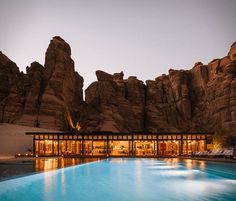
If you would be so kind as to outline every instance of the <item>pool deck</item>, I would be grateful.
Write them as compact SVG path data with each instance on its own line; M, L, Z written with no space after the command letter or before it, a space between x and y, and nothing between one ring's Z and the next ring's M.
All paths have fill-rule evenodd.
M236 160L223 158L214 158L200 157L188 157L180 156L177 158L184 159L198 160L207 161L221 162L228 163L236 163Z
M223 158L218 158L200 157L182 156L131 156L133 157L129 156L103 156L96 155L92 156L82 156L78 157L68 156L61 157L63 156L54 156L34 157L21 157L1 158L0 156L0 163L6 161L19 161L26 160L33 161L37 159L45 159L54 158L52 159L61 158L99 158L103 159L108 158L158 158L171 158L188 159L197 160L210 161L223 162L232 163L236 163L236 161L235 159Z

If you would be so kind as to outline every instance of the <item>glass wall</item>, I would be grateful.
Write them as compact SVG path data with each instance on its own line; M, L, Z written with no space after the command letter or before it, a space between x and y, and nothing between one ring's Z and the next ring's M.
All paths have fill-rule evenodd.
M85 155L92 155L93 141L91 140L85 140L83 143L83 150L84 148L83 153Z
M128 145L130 145L129 141L109 141L109 154L112 156L128 156L129 154L130 146Z
M76 142L73 140L67 140L66 143L66 155L76 155Z
M60 148L59 149L59 155L66 155L66 148L67 144L66 146L66 140L60 140L59 143Z
M169 156L169 155L173 156L175 155L179 155L180 149L180 141L175 140L173 141L159 141L158 144L158 155Z
M76 142L76 155L81 155L82 153L82 142L83 141L79 140L77 141Z
M206 148L206 135L179 135L181 134L176 135L172 134L173 135L133 135L133 136L125 134L123 135L111 135L107 136L101 135L102 136L96 135L81 136L73 135L35 135L35 154L43 156L43 155L48 156L77 156L81 155L90 156L108 156L106 155L115 156L155 156L158 152L158 155L168 156L185 155L190 155L196 151L204 151Z
M38 155L44 155L45 154L44 149L44 141L42 140L39 141L38 139L36 142L35 140L35 154Z
M135 140L133 145L134 147L134 155L137 156L150 156L155 155L156 145L155 141L139 141Z
M53 147L53 153L54 155L58 155L58 142L57 141L53 141L53 145L54 149Z
M203 140L183 140L183 155L191 155L193 152L198 151L204 151L205 149L205 141Z
M36 140L35 143L35 154L38 155L57 155L58 153L58 149L57 142L56 142L52 140Z
M65 156L72 155L70 156L75 155L81 155L81 141L69 140L60 140L59 143L59 154L58 151L58 142L56 141L54 141L54 153L52 154L57 155L59 155L57 154Z
M93 152L92 150L93 155L106 155L107 153L106 145L106 141L105 140L103 141L93 141Z

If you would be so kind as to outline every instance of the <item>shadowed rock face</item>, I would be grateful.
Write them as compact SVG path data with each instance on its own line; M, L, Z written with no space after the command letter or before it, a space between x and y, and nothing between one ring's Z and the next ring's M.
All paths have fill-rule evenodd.
M227 57L220 59L216 59L204 66L201 62L197 62L191 70L176 70L170 69L168 75L163 75L158 77L154 80L148 80L145 85L134 77L124 80L122 76L113 75L100 71L96 71L98 81L91 84L85 92L87 105L95 109L90 113L88 112L87 128L94 130L113 130L124 131L141 130L164 131L176 132L181 131L214 131L218 129L223 128L234 134L236 126L236 59L236 42L231 47ZM122 77L122 79L115 79L115 76Z
M78 73L74 71L74 62L71 58L71 51L70 47L64 40L57 36L53 38L50 43L46 53L45 64L45 69L43 73L43 85L41 98L40 103L39 115L38 117L40 124L44 126L49 128L53 125L60 128L63 123L66 114L66 110L73 111L78 110L78 106L80 105L83 100L83 93L82 89L83 85L83 79Z
M123 72L112 75L101 71L96 71L98 81L93 83L87 88L85 92L86 102L89 107L93 109L91 112L88 112L88 120L86 123L88 130L104 130L121 131L140 130L144 130L144 117L145 95L145 86L142 81L139 80L135 77L130 77L123 81Z
M74 112L78 110L83 100L83 93L82 89L83 85L83 78L78 73L74 71L74 63L71 57L71 52L70 47L64 40L57 36L52 39L46 52L45 67L36 62L33 62L30 67L27 67L26 74L20 73L18 67L4 55L0 53L0 74L1 78L0 93L0 106L1 122L6 122L26 125L31 126L37 126L46 128L63 129L67 127L67 124L65 120L65 115L67 111Z
M170 70L168 75L164 75L156 78L155 81L147 81L146 104L146 128L152 130L156 129L164 131L213 131L219 128L224 128L235 134L236 121L236 67L235 56L236 46L235 43L231 47L228 56L221 59L215 59L207 65L204 65L200 62L196 63L191 70Z
M0 52L0 118L1 122L11 122L15 120L18 116L18 114L22 112L23 108L23 102L22 97L23 89L23 82L20 82L23 80L23 76L19 71L19 69L14 62L13 62Z
M154 80L147 80L145 84L133 76L123 80L124 72L111 74L101 71L96 71L97 81L92 83L85 91L85 101L83 101L83 79L78 73L74 71L74 63L71 57L71 50L69 45L61 38L56 35L51 41L47 50L44 67L37 62L33 62L26 70L26 74L20 73L18 67L4 55L0 52L0 121L33 126L55 129L68 129L65 119L68 110L71 113L73 121L80 121L83 129L88 130L126 131L141 130L164 131L213 131L220 128L224 128L235 135L236 125L236 42L232 45L227 56L220 59L215 59L207 65L198 62L189 70L176 70L170 69L168 75L163 75L158 77Z

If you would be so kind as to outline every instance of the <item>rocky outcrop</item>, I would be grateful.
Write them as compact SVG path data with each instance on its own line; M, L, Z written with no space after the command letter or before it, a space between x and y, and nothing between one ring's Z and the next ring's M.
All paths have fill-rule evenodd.
M231 46L230 50L228 54L228 56L231 61L235 61L236 59L236 42L234 42Z
M65 116L67 110L72 111L76 111L83 100L83 93L82 89L83 85L83 79L74 69L74 62L71 58L71 51L70 47L64 40L57 36L52 39L46 53L45 64L45 69L43 73L43 85L41 98L40 102L40 106L38 120L40 124L44 127L49 128L53 127L57 128L61 128L64 123L63 123Z
M143 121L144 123L144 116L145 94L145 86L142 81L139 80L135 77L130 77L127 79L123 80L123 72L112 75L101 71L96 71L98 81L91 84L85 91L86 103L90 109L87 120L85 123L87 130L124 131L122 132L133 130L143 130L144 128Z
M30 65L31 66L26 68L26 75L24 75L25 79L24 80L24 96L21 98L24 99L24 106L23 111L19 114L19 118L17 119L17 123L19 124L31 126L39 126L37 122L38 122L38 112L40 108L40 101L42 93L43 81L43 73L44 67L40 64L36 62L34 62Z
M235 52L236 46L235 42L231 47L229 54L221 59L215 59L207 65L204 65L200 62L196 63L191 70L181 70L177 71L173 70L169 70L169 75L164 75L159 77L154 81L147 81L146 120L146 128L152 130L156 129L163 131L214 131L223 128L232 134L236 134L235 130L236 126L235 116L236 108L236 71Z
M83 101L83 79L74 69L74 62L71 58L71 50L69 45L64 40L57 36L52 39L46 52L45 67L36 62L33 62L30 67L26 67L26 74L20 73L18 67L4 55L0 53L0 76L1 80L0 91L0 112L1 122L15 123L24 125L55 129L68 129L66 118L67 113L77 113ZM78 121L79 115L76 115Z
M96 71L97 81L92 83L85 91L85 100L83 100L83 79L74 69L74 62L71 58L71 50L69 45L61 38L57 36L52 39L46 52L45 65L34 62L26 69L26 74L20 72L16 64L6 57L4 54L0 53L0 121L19 124L55 129L70 129L65 116L69 116L73 124L79 120L83 130L89 130L118 131L122 132L138 130L165 131L175 132L184 131L213 131L224 128L230 133L235 134L236 126L236 42L232 45L227 56L220 59L215 59L206 65L198 62L189 70L176 70L170 69L168 75L163 75L158 77L154 80L147 80L145 84L134 76L124 79L123 72L112 74L107 73L100 70Z
M236 104L235 88L236 78L235 80L236 73L235 58L236 42L231 47L227 56L220 59L216 59L204 66L201 62L197 62L191 70L176 70L170 69L168 75L163 75L158 77L154 80L148 80L145 85L135 77L130 77L123 81L123 73L113 75L100 71L96 71L97 81L91 84L85 92L86 98L86 103L91 112L87 112L87 129L96 130L130 131L137 130L144 130L173 132L188 131L213 131L223 128L234 135L236 126L235 122Z
M19 72L19 69L14 62L13 62L8 58L1 52L0 53L0 105L0 121L3 122L7 122L12 123L16 120L23 109L23 98L22 100L23 94L23 84L22 80L23 78L23 74Z

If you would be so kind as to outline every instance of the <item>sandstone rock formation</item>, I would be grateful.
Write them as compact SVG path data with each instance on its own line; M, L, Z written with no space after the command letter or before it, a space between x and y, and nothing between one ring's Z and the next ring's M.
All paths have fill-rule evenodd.
M163 75L158 77L154 80L148 80L145 85L134 77L124 80L122 75L117 74L111 75L101 71L96 72L98 81L91 84L85 92L86 98L86 103L93 108L92 113L88 112L88 120L85 124L90 130L108 130L123 131L144 130L172 132L190 131L194 132L199 131L213 131L223 128L232 134L236 134L235 130L236 126L235 116L236 110L236 83L236 42L231 47L227 56L220 59L216 59L204 66L201 62L197 62L191 70L176 70L170 69L168 75Z
M46 53L45 65L34 62L26 70L26 74L20 72L16 64L6 57L4 54L0 53L0 122L6 122L55 129L69 129L65 116L70 113L73 122L79 121L84 130L120 131L120 132L144 130L174 132L199 131L213 131L223 128L229 132L236 135L236 42L232 45L227 56L220 59L215 59L206 65L198 62L189 70L176 70L170 69L168 75L163 75L158 77L154 80L148 80L144 83L133 76L125 80L123 72L119 73L111 74L101 71L96 71L97 81L93 82L85 91L85 100L83 100L83 79L74 69L74 63L71 57L71 50L69 45L61 38L56 35L51 41Z
M145 86L143 82L139 80L135 77L130 77L123 81L123 72L112 75L101 71L96 71L98 81L93 83L87 88L85 92L86 102L90 109L92 108L91 112L88 112L88 120L85 124L87 125L87 130L93 130L120 131L143 130L144 128L143 122L144 122L145 91Z
M235 42L231 47L229 54L221 59L215 59L207 65L204 65L200 62L196 63L191 70L181 70L177 71L173 70L169 70L169 75L158 76L155 81L147 81L146 112L146 128L151 130L156 129L166 131L214 131L217 129L223 128L236 135L235 127L236 128L235 114L236 110L236 94L235 90L236 84L236 67L235 56L236 46Z
M18 116L18 114L22 112L23 108L23 102L22 98L23 92L22 87L23 89L23 83L22 81L23 77L22 73L19 72L19 69L14 62L13 62L8 58L1 52L0 53L0 105L0 121L3 122L14 122L14 121Z
M0 76L1 80L0 89L0 112L1 122L15 123L29 126L33 126L56 129L66 129L67 127L66 117L67 111L73 113L78 110L83 100L83 93L82 89L83 85L83 79L74 69L74 63L71 57L71 50L69 45L64 40L57 36L51 40L51 41L46 53L45 63L45 67L35 61L26 70L26 74L20 73L18 67L4 55L0 53Z
M78 110L78 106L80 105L83 100L83 93L82 89L83 85L83 79L74 69L74 62L71 58L71 51L70 47L64 40L57 36L52 39L46 53L45 64L45 69L43 73L43 83L41 99L39 104L40 104L38 120L43 127L49 128L53 125L56 127L61 128L66 112L66 110L73 111Z

